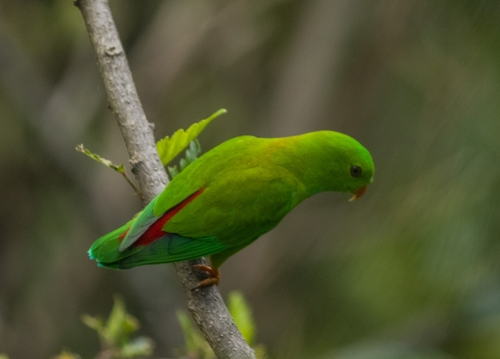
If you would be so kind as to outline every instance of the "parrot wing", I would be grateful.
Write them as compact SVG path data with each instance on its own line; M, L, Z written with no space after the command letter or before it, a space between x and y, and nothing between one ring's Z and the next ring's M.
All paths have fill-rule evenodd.
M225 245L214 238L209 237L201 238L190 238L181 236L177 234L167 233L150 244L144 247L139 251L135 252L131 255L113 264L113 268L126 269L141 265L177 262L194 259L220 252L226 249Z
M161 200L161 195L154 198L137 217L130 227L119 247L119 251L123 251L133 245L136 246L144 246L149 244L166 234L162 229L169 220L183 208L197 197L205 189L200 189L186 197L179 203L167 209L161 213L155 213L155 208L157 204L157 201Z
M137 217L128 230L128 231L120 244L119 249L121 252L132 245L136 240L140 238L143 233L160 217L154 216L154 204L158 198L154 198L144 209Z
M97 240L88 252L91 258L97 260L100 266L110 268L125 269L141 265L175 262L193 259L223 251L228 248L225 244L217 240L217 236L190 237L175 233L167 233L164 229L165 224L183 208L202 193L204 188L192 194L179 203L162 214L157 216L154 213L154 209L156 198L133 220L116 230ZM121 245L128 240L122 251Z

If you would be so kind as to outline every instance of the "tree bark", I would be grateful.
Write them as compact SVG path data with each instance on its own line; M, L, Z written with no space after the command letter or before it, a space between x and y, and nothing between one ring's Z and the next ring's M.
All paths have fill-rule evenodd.
M96 54L100 72L105 84L110 107L119 125L129 154L131 167L139 186L143 203L146 204L162 191L168 182L168 178L157 153L153 133L154 126L148 122L139 99L128 64L107 0L74 0L74 4L80 9ZM255 354L242 337L227 309L216 286L192 290L200 280L192 268L193 264L205 263L202 258L194 261L178 263L175 266L184 288L188 303L189 310L218 359L237 358L235 359L255 358Z

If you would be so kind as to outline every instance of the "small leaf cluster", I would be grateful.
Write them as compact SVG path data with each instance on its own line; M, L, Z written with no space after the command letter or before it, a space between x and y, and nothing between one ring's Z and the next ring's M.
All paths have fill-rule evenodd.
M244 296L240 291L233 291L229 293L228 300L228 308L230 313L233 318L236 325L249 345L254 349L257 359L265 359L267 356L264 346L255 342L256 334L257 332L251 309Z
M225 109L220 109L209 117L191 125L187 130L180 129L175 132L171 137L167 136L156 143L156 147L162 163L165 167L169 163L201 133L208 124L221 115L227 112Z
M171 136L167 136L156 143L156 147L163 166L167 166L179 153L187 147L185 158L180 159L179 168L175 165L167 168L171 178L175 177L177 174L198 158L201 151L201 147L199 143L196 139L209 123L211 123L214 119L227 112L225 109L220 109L209 117L191 125L187 130L179 129ZM123 164L117 165L106 159L92 152L81 144L76 146L76 150L121 174L132 187L137 194L141 197L140 191L128 177Z
M99 317L95 317L85 314L81 316L84 324L96 331L102 347L95 359L129 359L149 357L153 354L154 344L150 338L144 337L133 338L132 334L139 329L139 321L127 312L123 300L120 296L116 296L112 310L107 320ZM229 293L228 302L229 311L236 325L249 345L255 350L257 359L264 359L268 358L264 347L255 343L256 333L256 328L251 309L245 299L242 293L235 291ZM186 347L175 350L178 357L193 359L216 359L215 355L200 331L196 328L188 314L183 311L177 311L177 318L183 332ZM79 355L63 350L60 354L51 359L82 359ZM0 353L0 359L9 359L8 355Z
M201 152L201 146L198 140L196 139L191 142L186 152L185 157L180 159L179 166L179 169L176 165L167 167L168 172L172 179L188 166L190 164L196 160Z
M131 338L131 334L135 332L139 327L138 320L126 312L125 305L120 296L115 297L114 305L109 317L106 321L99 317L95 317L85 314L82 317L82 322L97 332L101 343L101 352L107 354L102 356L111 359L122 359L149 356L153 353L153 342L151 339L144 337Z
M65 349L62 353L52 358L55 359L80 359L82 358L78 355L70 352L66 350ZM1 359L1 356L0 358Z

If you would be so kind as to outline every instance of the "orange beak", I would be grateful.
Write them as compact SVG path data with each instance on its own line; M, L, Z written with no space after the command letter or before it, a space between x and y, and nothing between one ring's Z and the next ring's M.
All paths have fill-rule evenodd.
M353 194L355 195L348 200L351 201L351 202L358 199L359 198L364 194L367 188L367 186L362 186L358 191Z

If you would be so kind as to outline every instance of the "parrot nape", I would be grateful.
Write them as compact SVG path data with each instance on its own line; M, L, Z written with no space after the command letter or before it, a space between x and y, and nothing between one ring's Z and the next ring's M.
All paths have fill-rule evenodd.
M351 200L359 198L373 180L374 166L370 153L358 142L347 135L331 131L319 131L296 136L280 138L258 138L251 136L242 136L231 139L210 150L179 173L162 192L128 223L95 241L89 251L90 258L96 260L99 266L118 269L128 269L136 266L192 260L204 256L210 256L211 266L196 265L197 269L205 272L210 276L198 284L197 288L219 283L220 274L218 269L225 260L276 226L286 214L306 198L323 191L349 192L354 194Z

